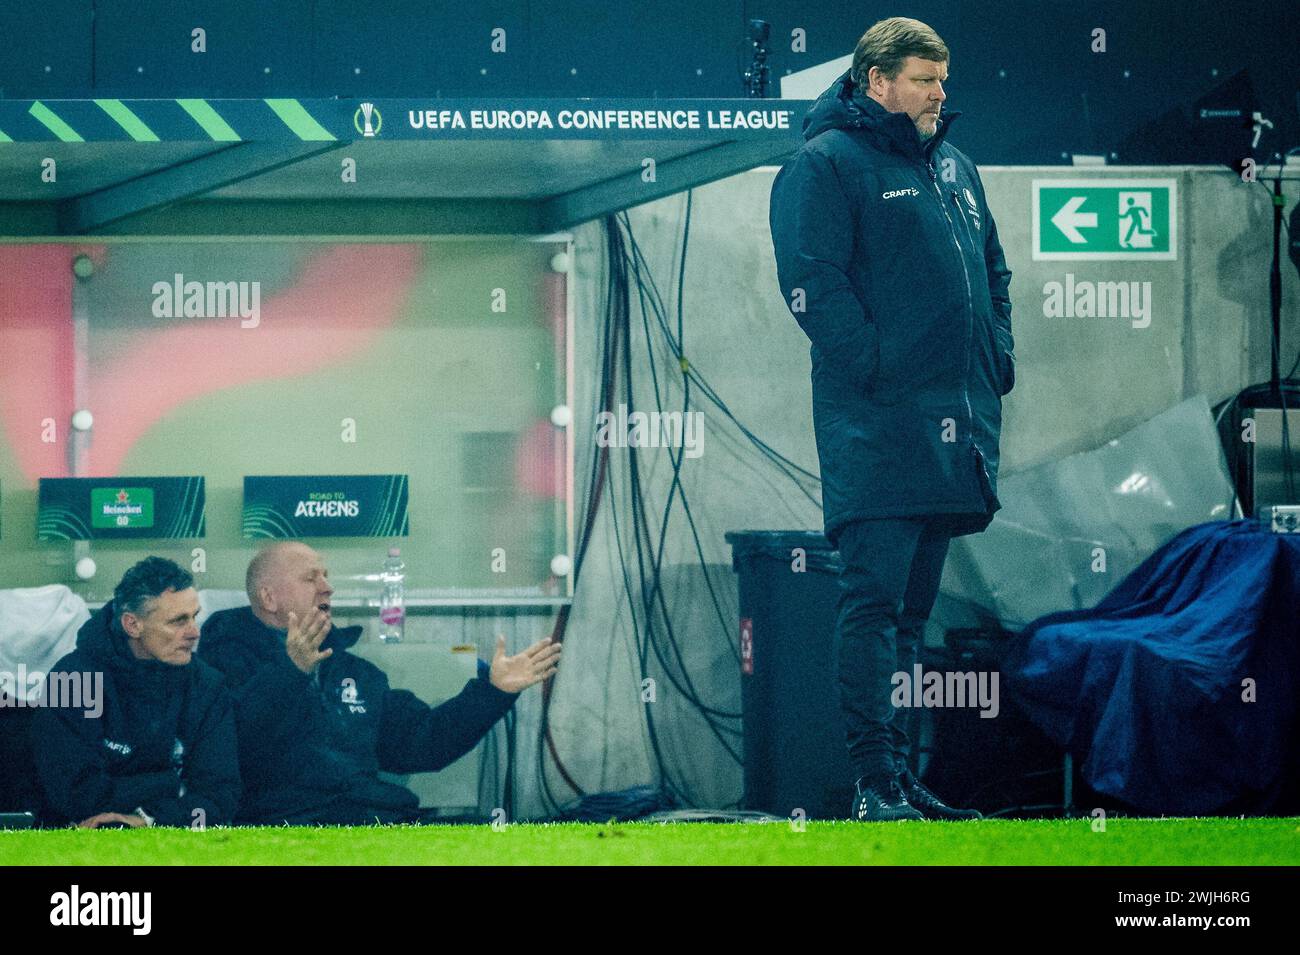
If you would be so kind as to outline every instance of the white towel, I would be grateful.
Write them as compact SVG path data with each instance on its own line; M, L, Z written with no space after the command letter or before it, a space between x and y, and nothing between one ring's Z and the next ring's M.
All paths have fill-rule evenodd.
M40 686L18 678L20 665L27 675L47 673L59 659L75 648L77 630L91 617L84 600L64 585L53 584L35 588L0 589L0 682L26 702L34 702L39 696Z

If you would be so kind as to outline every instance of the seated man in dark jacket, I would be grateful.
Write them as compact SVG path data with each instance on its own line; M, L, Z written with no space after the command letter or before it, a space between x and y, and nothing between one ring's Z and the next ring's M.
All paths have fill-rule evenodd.
M333 628L331 616L332 589L321 556L303 543L285 541L266 547L250 563L245 584L252 606L213 613L202 629L200 656L225 674L234 698L245 793L237 821L253 824L324 824L353 825L419 821L418 800L411 791L379 779L379 771L401 774L440 770L468 752L511 707L520 691L551 676L558 666L560 647L545 638L514 657L505 655L505 637L499 637L491 667L480 661L478 677L469 681L458 696L434 708L407 691L391 689L383 671L347 650L359 639L363 627Z
M172 561L152 556L130 568L116 588L113 599L79 629L76 649L58 662L46 679L43 699L32 725L33 748L47 825L79 822L83 827L163 825L200 828L231 823L240 794L233 705L220 675L192 656L200 632L195 622L200 607L190 574Z

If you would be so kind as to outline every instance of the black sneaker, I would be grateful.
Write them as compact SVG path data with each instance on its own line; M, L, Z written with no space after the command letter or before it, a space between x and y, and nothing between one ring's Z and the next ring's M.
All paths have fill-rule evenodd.
M855 796L851 810L851 818L857 821L888 821L921 820L925 818L921 812L909 805L901 789L893 780L872 783L861 777L855 784Z
M898 776L898 783L909 805L920 812L928 820L967 820L982 819L983 815L975 809L960 809L948 806L937 796L918 781L908 769Z

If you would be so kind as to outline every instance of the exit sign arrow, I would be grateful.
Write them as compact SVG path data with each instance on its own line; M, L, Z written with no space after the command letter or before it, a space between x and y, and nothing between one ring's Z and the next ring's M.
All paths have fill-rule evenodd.
M1071 243L1084 244L1086 240L1079 228L1095 228L1097 224L1097 213L1082 213L1078 211L1080 207L1086 200L1086 196L1073 196L1051 217L1051 221L1067 238Z

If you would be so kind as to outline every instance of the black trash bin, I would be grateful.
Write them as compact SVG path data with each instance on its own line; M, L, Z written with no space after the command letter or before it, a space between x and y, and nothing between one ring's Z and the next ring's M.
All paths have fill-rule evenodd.
M744 776L744 807L787 817L802 809L807 819L848 818L852 787L837 685L835 633L840 557L821 533L805 531L732 531L724 536L733 549L733 567L738 575L741 646Z

